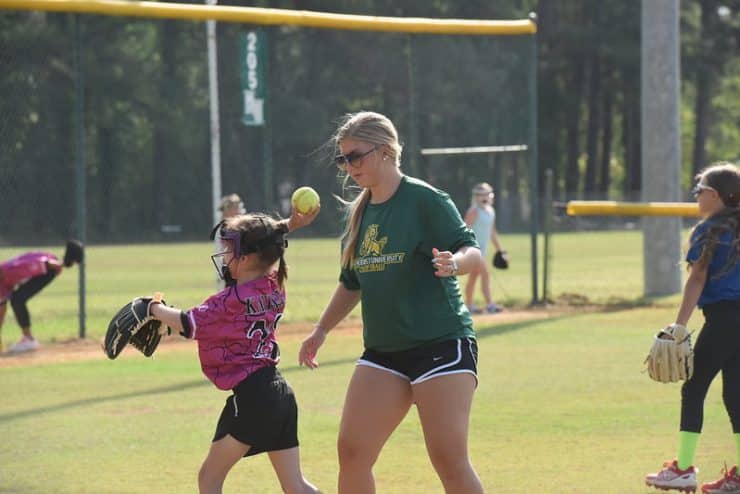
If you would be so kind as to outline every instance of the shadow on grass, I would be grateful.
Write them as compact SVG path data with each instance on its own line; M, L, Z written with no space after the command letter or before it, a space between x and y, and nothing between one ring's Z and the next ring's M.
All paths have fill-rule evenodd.
M672 307L676 305L663 302L659 299L642 297L633 299L626 299L613 297L602 303L592 303L586 296L570 294L567 303L560 302L549 307L557 311L559 307L561 312L556 313L542 317L507 323L498 324L494 319L484 324L476 324L476 333L478 339L499 335L532 327L540 323L547 323L589 315L604 313L623 312L646 308L661 308ZM539 308L535 310L549 310ZM566 312L562 311L566 307Z
M610 312L629 309L652 307L675 307L675 302L668 300L671 296L660 296L656 297L640 296L629 298L614 296L610 296L603 300L592 300L587 296L581 293L565 292L560 294L553 300L549 300L549 303L557 306L580 307L587 308L595 312Z
M515 322L501 324L497 324L494 320L484 325L476 326L476 336L478 340L500 335L514 331L518 331L529 328L539 323L555 321L569 317L573 317L571 313L570 315L560 315Z
M53 405L0 414L0 423L50 413L109 402L114 402L134 398L159 395L203 387L209 387L213 385L204 378L196 381L190 381L178 384L105 396L98 396L79 399ZM354 363L360 357L355 357L321 362L321 368ZM306 369L302 368L297 365L279 366L282 373L287 374Z
M64 403L3 414L0 414L0 422L14 420L46 413L51 413L84 406L108 402L112 402L137 397L155 395L180 391L210 385L209 381L199 380L174 385L130 392L107 396L99 396L75 400Z
M165 386L106 396L99 396L75 400L64 403L3 414L0 414L0 422L15 420L47 413L51 413L96 404L119 401L137 397L150 396L182 391L212 385L205 378L169 386ZM584 312L569 313L508 323L499 324L494 320L477 327L476 333L479 340L501 335L511 332L524 330L542 323L546 323L579 316L599 311L584 307ZM360 355L359 347L357 356L324 361L320 362L320 368L325 368L355 363ZM633 304L601 306L600 311L609 311L628 310L641 306ZM279 368L284 375L306 370L296 364L291 365L282 365Z

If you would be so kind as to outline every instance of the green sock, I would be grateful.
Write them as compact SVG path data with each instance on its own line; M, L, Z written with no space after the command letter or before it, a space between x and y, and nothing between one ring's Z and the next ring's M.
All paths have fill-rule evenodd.
M693 464L698 441L700 433L684 431L680 431L679 437L678 466L679 469L684 470Z
M735 433L734 436L735 441L736 445L737 455L737 461L736 465L740 468L740 433Z

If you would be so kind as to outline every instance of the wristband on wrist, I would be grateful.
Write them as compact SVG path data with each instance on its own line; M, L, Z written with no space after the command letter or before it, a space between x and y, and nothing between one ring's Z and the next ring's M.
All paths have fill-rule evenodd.
M180 333L180 335L188 339L191 339L193 335L192 328L190 323L190 319L185 311L180 311L180 319L183 329Z

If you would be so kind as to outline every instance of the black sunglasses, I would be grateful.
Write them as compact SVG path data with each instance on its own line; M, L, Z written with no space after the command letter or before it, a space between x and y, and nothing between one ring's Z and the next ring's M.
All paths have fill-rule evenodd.
M700 195L702 191L707 190L715 190L714 188L701 184L697 184L691 189L691 194L696 198Z
M381 146L376 145L369 150L363 153L354 151L346 155L339 154L334 158L336 166L342 169L346 168L348 166L360 166L354 164L366 156L379 148Z

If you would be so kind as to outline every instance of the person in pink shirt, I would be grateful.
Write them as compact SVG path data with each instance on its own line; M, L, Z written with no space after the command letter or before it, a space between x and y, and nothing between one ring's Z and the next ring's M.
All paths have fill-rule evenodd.
M22 331L22 337L20 341L10 347L8 351L12 353L19 353L37 350L40 346L39 342L32 336L30 314L27 307L27 301L50 283L65 268L81 262L83 258L83 245L75 240L68 240L66 246L64 257L62 262L53 254L49 252L37 251L28 252L0 263L0 329L2 328L9 300L17 321Z
M265 214L253 213L226 218L215 227L211 235L220 238L223 250L212 257L216 270L225 281L226 287L197 306L185 311L157 303L150 308L151 314L185 337L196 340L202 371L217 388L231 391L219 418L212 444L198 474L199 493L204 494L221 493L223 484L229 471L240 458L267 452L283 491L287 493L313 494L320 493L301 473L297 432L297 406L293 391L276 367L280 359L280 351L275 335L279 321L285 311L287 268L284 256L287 246L286 233L310 224L319 212L318 207L306 214L300 214L294 209L289 220L278 220Z

